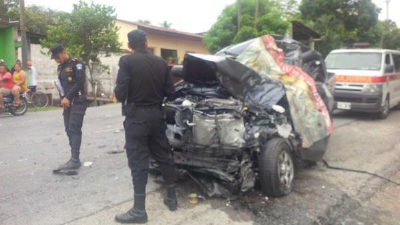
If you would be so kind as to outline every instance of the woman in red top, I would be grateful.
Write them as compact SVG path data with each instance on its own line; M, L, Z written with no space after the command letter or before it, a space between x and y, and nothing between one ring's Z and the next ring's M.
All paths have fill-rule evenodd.
M14 85L13 79L11 74L7 71L5 64L0 64L0 111L4 111L5 109L3 97L11 94L11 91Z

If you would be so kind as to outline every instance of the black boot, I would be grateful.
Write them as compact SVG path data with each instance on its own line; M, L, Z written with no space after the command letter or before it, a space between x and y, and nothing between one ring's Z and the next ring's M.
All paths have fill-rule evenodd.
M178 204L177 203L177 199L176 194L175 185L168 185L167 188L167 198L164 199L164 204L168 207L170 211L176 211L177 209Z
M58 170L75 170L80 168L81 166L81 165L80 161L75 161L71 158L69 161L63 164L61 164L58 168Z
M164 204L168 207L170 211L176 211L177 209L177 201L178 200L174 199L165 198L164 200Z
M71 152L71 159L67 162L59 166L58 170L75 170L80 168L81 167L81 163L79 157L79 152Z
M58 170L76 170L80 168L81 166L81 161L77 161L72 158L67 162L65 163L60 165L59 167L58 165Z
M115 216L115 221L121 223L129 223L142 224L147 223L148 220L146 211L144 210L139 210L135 208L133 208L128 211L128 212L121 214Z
M116 215L115 220L120 223L133 223L140 224L147 223L148 220L147 215L145 208L145 194L139 195L135 194L134 199L134 207L127 212L122 214Z

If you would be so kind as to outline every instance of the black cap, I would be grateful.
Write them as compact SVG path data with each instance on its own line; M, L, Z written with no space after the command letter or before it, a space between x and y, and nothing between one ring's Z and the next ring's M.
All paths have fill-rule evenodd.
M51 58L52 59L56 59L60 53L64 50L65 50L63 46L60 44L56 44L50 48L50 52L52 53Z
M136 47L144 46L144 45L146 42L147 41L146 34L143 30L137 29L138 30L134 30L128 33L128 40L130 45L135 48Z

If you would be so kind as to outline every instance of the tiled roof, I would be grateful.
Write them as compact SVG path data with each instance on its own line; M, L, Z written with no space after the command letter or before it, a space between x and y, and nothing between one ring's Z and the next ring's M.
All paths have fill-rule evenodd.
M144 24L142 23L129 21L118 19L117 21L134 25L138 27L139 29L143 30L148 33L151 33L166 36L178 38L188 39L201 41L203 38L203 36L199 34L192 33L175 30L175 29L160 27L152 25Z

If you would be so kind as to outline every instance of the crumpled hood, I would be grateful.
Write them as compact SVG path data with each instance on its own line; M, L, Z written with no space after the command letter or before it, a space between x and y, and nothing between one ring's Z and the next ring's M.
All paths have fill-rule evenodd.
M185 81L200 86L212 86L221 85L234 97L242 101L245 106L254 107L260 109L271 109L275 105L286 95L290 110L291 118L296 132L300 134L303 148L307 148L332 133L333 127L329 112L317 90L315 81L325 83L328 76L326 71L325 64L320 54L292 40L278 36L280 45L279 47L273 36L266 35L241 44L236 48L227 48L218 53L223 56L212 55L186 54L183 69L183 77ZM237 55L232 55L234 51Z
M246 105L263 109L267 109L278 103L278 102L285 94L285 90L283 86L280 82L276 82L271 79L261 77L259 74L252 69L232 59L220 56L196 54L186 54L183 67L183 76L184 80L190 83L201 86L213 86L220 85L226 89L232 96L242 101Z

